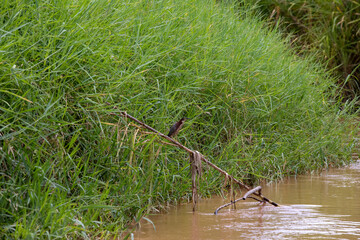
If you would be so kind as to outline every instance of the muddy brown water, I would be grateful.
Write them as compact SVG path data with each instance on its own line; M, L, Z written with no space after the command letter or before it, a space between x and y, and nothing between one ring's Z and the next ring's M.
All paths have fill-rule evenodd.
M222 209L216 217L213 213L217 207L230 201L217 196L207 199L200 200L196 214L192 212L192 204L186 204L171 208L168 213L148 216L152 223L142 221L140 228L132 235L134 239L150 240L189 239L199 240L242 239L360 239L360 160L357 163L343 169L332 169L319 175L305 176L290 178L278 183L263 185L263 194L281 205L280 207L274 207L270 205L261 206L256 202L249 200L239 202L236 209Z

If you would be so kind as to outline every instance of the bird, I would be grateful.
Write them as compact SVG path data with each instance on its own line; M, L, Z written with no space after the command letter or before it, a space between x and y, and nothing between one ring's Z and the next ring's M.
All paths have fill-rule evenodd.
M182 118L177 122L171 126L170 130L167 136L172 138L174 136L179 132L183 125L186 120L190 118L182 117L184 118Z

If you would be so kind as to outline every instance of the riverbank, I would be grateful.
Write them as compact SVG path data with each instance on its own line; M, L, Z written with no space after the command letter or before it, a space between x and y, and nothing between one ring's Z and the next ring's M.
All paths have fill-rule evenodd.
M12 239L35 238L104 238L118 236L125 231L131 222L135 223L152 211L159 211L169 204L189 200L191 195L188 154L166 145L155 135L149 133L129 120L113 115L115 106L166 134L171 124L185 116L189 118L176 138L187 147L199 151L217 165L248 184L260 179L275 180L285 176L315 171L332 166L340 166L350 162L352 146L349 138L347 109L351 108L335 101L337 91L333 79L310 57L298 58L277 31L263 28L264 24L244 7L204 0L164 1L77 1L38 1L32 4L19 0L2 5L3 34L0 39L0 63L1 78L0 101L1 193L0 206L2 237ZM199 192L204 197L218 191L224 184L223 179L217 172L205 171Z

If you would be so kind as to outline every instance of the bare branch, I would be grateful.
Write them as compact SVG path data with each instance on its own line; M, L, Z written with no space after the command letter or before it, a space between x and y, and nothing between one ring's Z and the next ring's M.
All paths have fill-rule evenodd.
M248 198L249 195L253 194L258 191L261 191L261 186L259 186L255 188L250 190L249 191L245 193L242 199L245 200L247 198Z
M193 151L172 138L169 137L144 123L127 113L123 111L120 111L120 114L112 113L109 114L128 118L136 122L145 128L155 133L161 137L166 139L171 142L178 147L186 151L192 155ZM240 188L247 189L245 190L251 191L251 188L245 184L241 181L235 178L231 175L211 162L202 155L201 156L201 160L222 174L230 179L234 182L238 184ZM269 199L262 195L260 191L257 192L251 193L261 198L262 199L257 201L262 201L267 202L273 205L274 206L278 206L278 204ZM113 108L118 109L116 106ZM105 103L109 105L111 104L107 103Z

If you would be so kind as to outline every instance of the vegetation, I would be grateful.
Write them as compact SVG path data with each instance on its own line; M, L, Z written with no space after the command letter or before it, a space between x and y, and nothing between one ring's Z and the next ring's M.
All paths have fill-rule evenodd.
M347 100L356 98L360 93L360 2L355 0L334 0L330 1L316 0L248 0L253 4L258 5L255 9L259 10L265 17L276 25L280 25L284 32L293 34L292 41L293 45L296 46L301 53L316 53L318 59L327 64L328 69L331 70L338 79L339 88L342 92L342 96Z
M116 106L166 134L173 122L185 116L190 118L177 138L185 145L200 152L233 175L249 183L261 179L274 180L285 175L297 174L346 163L350 159L350 146L343 141L347 118L334 100L334 82L311 57L300 58L291 52L277 32L263 28L263 23L249 14L247 8L210 0L106 1L70 0L66 1L44 0L38 1L15 0L3 2L0 8L0 150L0 204L1 238L12 239L39 238L97 238L119 237L127 228L150 212L162 210L166 204L188 199L191 195L188 155L172 146L162 144L158 137L143 130L130 121L110 114L117 111L111 107ZM218 173L210 171L204 173L200 191L203 197L220 190L223 180Z

